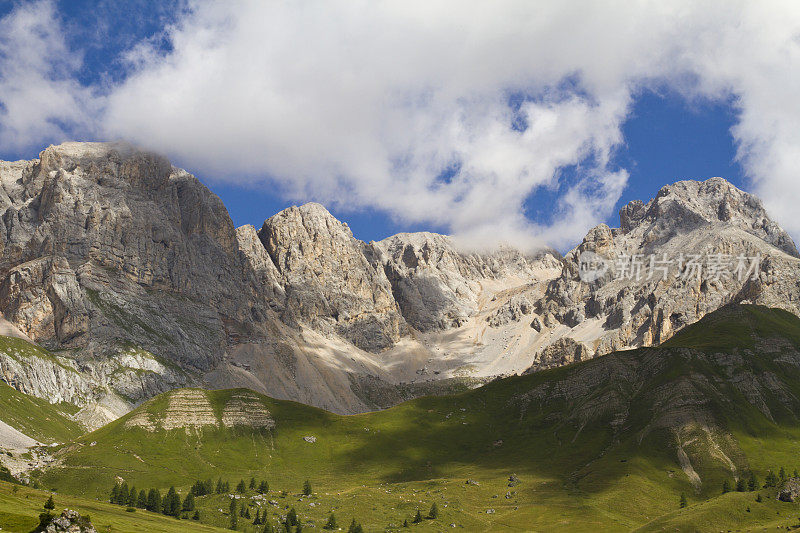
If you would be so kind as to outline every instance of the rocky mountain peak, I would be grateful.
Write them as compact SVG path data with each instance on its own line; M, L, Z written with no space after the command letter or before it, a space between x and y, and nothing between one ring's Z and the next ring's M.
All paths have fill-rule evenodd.
M790 236L771 220L761 202L757 197L739 189L723 178L715 177L702 181L686 180L662 187L654 198L647 205L638 200L630 202L620 210L621 234L637 233L647 243L662 244L677 234L682 234L702 226L717 225L735 226L796 257L800 256Z
M370 262L364 253L364 244L356 239L347 225L336 219L321 204L309 203L283 210L265 221L258 235L280 276L286 293L286 303L283 318L288 324L305 323L325 332L338 333L359 347L371 351L377 351L387 348L399 340L402 318L383 270Z

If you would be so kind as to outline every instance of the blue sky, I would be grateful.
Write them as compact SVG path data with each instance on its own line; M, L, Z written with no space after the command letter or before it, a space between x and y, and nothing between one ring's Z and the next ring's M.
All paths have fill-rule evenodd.
M619 224L618 210L629 201L639 199L645 202L654 197L662 186L684 179L702 180L718 176L724 177L739 187L747 190L747 184L740 165L736 162L736 151L730 129L735 122L735 111L729 103L687 102L678 94L646 91L637 97L631 116L623 125L625 144L616 156L617 163L630 171L630 179L612 213L605 221L614 228ZM292 205L265 187L244 188L236 185L210 183L211 189L223 199L236 225L249 224L259 226L265 216ZM380 212L369 209L357 212L332 209L333 214L347 222L356 236L365 241L380 239L398 232L411 231L446 231L446 228L423 224L403 224ZM541 190L526 200L526 212L530 218L542 223L550 222L554 216L552 208L559 191ZM561 190L572 182L566 175Z
M745 1L698 7L688 1L656 7L599 3L581 9L559 2L528 3L511 0L488 9L482 3L407 3L310 2L306 5L220 2L73 0L0 1L0 159L33 158L45 145L66 140L127 140L163 153L198 177L224 200L236 224L258 224L287 205L320 200L362 240L379 239L400 231L438 230L488 245L501 240L524 246L544 242L564 251L575 245L590 227L600 222L618 225L618 208L633 199L649 200L665 183L721 176L765 199L769 212L795 236L800 228L793 214L800 183L796 178L800 76L800 9L788 2L761 9Z

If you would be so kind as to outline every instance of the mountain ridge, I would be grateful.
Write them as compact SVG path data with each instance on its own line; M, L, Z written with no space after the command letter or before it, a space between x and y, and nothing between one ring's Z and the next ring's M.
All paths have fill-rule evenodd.
M381 408L412 395L483 382L495 377L555 366L624 348L656 344L732 300L782 306L797 314L799 261L791 238L769 219L758 200L718 178L666 186L649 204L630 202L620 211L621 229L598 226L565 258L548 249L532 255L508 248L479 253L460 249L449 237L431 233L401 234L365 244L319 204L290 207L266 219L263 225L235 228L222 202L194 177L160 157L121 143L70 143L45 149L36 161L0 163L0 241L0 310L10 327L56 354L22 366L0 355L1 378L38 397L65 398L83 408L85 421L95 428L159 393L185 386L212 388L240 386L348 414ZM580 253L591 251L612 260L615 254L705 250L763 254L758 283L679 283L662 284L605 278L586 283L579 278ZM59 385L42 381L38 374L62 372Z

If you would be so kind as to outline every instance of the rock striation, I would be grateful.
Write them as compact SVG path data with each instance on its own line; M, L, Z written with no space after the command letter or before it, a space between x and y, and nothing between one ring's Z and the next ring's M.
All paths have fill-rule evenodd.
M161 393L183 387L218 388L246 387L282 399L300 401L345 414L379 408L407 398L514 373L566 364L622 348L655 345L727 302L757 302L798 313L799 257L791 238L768 217L759 200L720 179L680 182L663 188L651 202L631 202L620 211L621 228L596 227L565 258L550 249L527 253L507 247L484 253L468 249L448 237L428 232L399 234L377 242L361 242L319 203L290 207L267 219L260 228L248 225L236 229L221 201L194 177L161 156L121 143L67 143L42 150L37 160L0 163L0 326L3 333L28 341L30 349L0 349L0 378L25 393L81 406L77 418L93 429ZM590 252L608 267L621 255L642 257L716 254L760 256L757 280L671 278L614 277L611 268L586 280L581 261Z

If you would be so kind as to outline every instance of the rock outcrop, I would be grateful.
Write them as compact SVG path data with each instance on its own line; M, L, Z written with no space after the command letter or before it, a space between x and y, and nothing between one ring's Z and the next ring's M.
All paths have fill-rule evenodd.
M440 380L477 382L494 377L565 364L621 348L654 345L727 302L757 302L798 312L800 260L790 237L771 221L758 200L718 178L702 182L681 182L664 188L650 203L632 202L620 211L621 229L598 226L565 259L551 249L528 254L508 247L485 253L466 250L448 237L431 233L406 233L365 244L318 203L289 208L267 219L260 229L248 225L236 229L222 202L195 178L162 157L121 143L67 143L45 149L35 161L0 162L0 326L3 332L37 344L29 350L0 350L0 378L26 393L82 407L78 418L94 428L160 393L182 387L246 387L282 399L296 400L348 414L385 406L417 392L434 393ZM760 256L756 279L696 278L683 275L684 269L666 279L613 275L618 257L663 257L717 254ZM587 258L600 268L587 277Z
M253 391L243 390L233 390L229 399L225 399L222 405L212 405L208 392L200 389L180 389L169 393L163 398L168 403L164 408L151 402L130 415L123 425L128 428L141 428L147 431L163 430L167 431L179 429L189 433L196 433L205 428L219 428L246 427L260 430L275 428L275 423L268 409L260 398Z
M536 311L557 336L571 337L583 343L591 354L597 355L631 347L656 345L668 339L681 328L698 320L706 314L730 302L756 303L800 313L800 261L792 239L768 217L759 200L720 178L713 178L704 182L686 181L664 187L650 203L631 202L620 210L621 227L615 230L603 224L591 230L578 247L566 255L562 274L550 283L543 298L536 303Z
M76 511L65 509L60 516L42 515L40 525L35 531L43 533L96 533L96 530L88 518L82 516Z
M283 320L289 324L306 323L315 329L327 333L336 333L360 348L369 351L380 351L393 345L399 340L403 321L383 270L370 263L363 252L363 243L354 238L349 228L335 218L320 204L311 203L298 207L291 207L266 220L258 235L279 274L285 293Z

